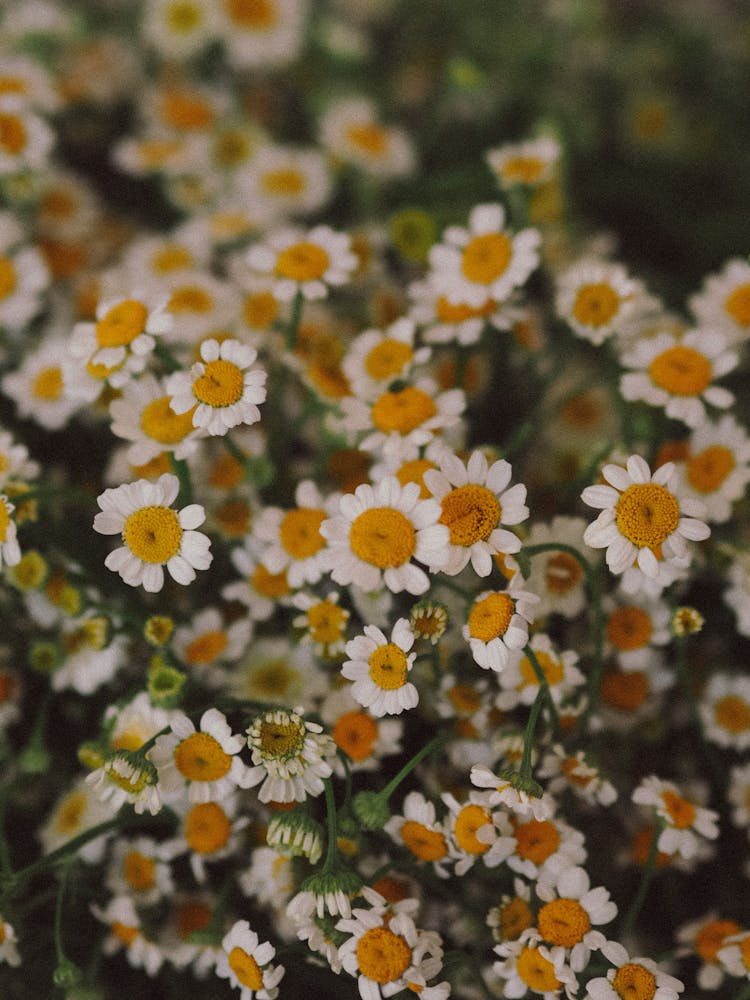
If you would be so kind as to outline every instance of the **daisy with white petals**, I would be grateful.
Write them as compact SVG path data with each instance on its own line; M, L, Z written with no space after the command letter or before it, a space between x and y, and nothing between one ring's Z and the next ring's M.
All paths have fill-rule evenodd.
M263 782L257 796L261 802L303 802L308 795L317 796L324 791L324 780L332 775L332 769L327 759L335 755L336 746L332 738L324 733L321 726L302 718L301 709L290 711L278 709L266 712L255 718L247 731L247 741L252 753L253 766L250 770L251 787Z
M182 459L195 451L201 431L193 426L193 408L182 414L177 414L170 405L170 398L163 383L147 373L138 379L134 379L125 385L121 396L110 403L111 427L112 433L125 440L131 442L126 451L126 460L133 466L144 465L165 452L173 453L176 459Z
M346 644L346 655L351 658L342 665L342 675L353 681L351 692L354 699L369 710L376 717L399 714L416 706L419 699L417 688L407 680L417 654L410 652L415 638L407 619L401 618L395 624L389 641L384 633L374 625L365 625L363 635L358 636Z
M278 985L285 973L285 968L280 965L272 965L271 962L275 955L275 948L267 941L261 943L258 936L250 927L248 921L242 920L236 922L222 940L222 950L219 954L216 967L216 974L221 978L228 979L231 986L240 990L240 1000L273 1000L279 995Z
M640 284L628 276L624 267L614 263L593 259L580 261L569 268L559 277L556 298L556 309L558 314L569 326L575 335L598 346L614 333L620 331L638 310L643 293Z
M654 961L648 958L630 958L621 945L609 958L613 966L605 977L596 977L587 982L587 1000L621 1000L626 997L636 1000L678 1000L679 995L685 988L681 981L660 969Z
M18 966L21 962L21 958L17 948L17 938L14 927L0 915L0 965L4 962L11 966Z
M474 661L482 668L500 672L508 665L512 651L521 650L528 641L528 625L533 620L535 606L538 600L537 596L520 589L524 582L518 578L504 591L489 590L478 594L469 611L466 624L462 628L463 637L469 643Z
M658 849L666 854L677 853L688 860L699 851L701 837L714 840L718 835L718 812L703 807L691 798L683 796L678 786L672 782L660 779L654 774L643 779L632 793L632 800L639 805L654 806L657 815L665 824L658 840Z
M701 291L689 298L689 304L700 325L708 329L719 330L726 335L730 345L738 345L746 341L750 335L750 262L742 258L732 258L725 263L720 273L707 276Z
M16 524L12 517L15 507L5 495L0 493L0 566L16 566L21 561L21 553L17 538L17 529Z
M683 495L700 500L705 504L707 522L724 523L731 519L734 503L742 498L750 480L750 436L745 428L735 420L733 416L726 414L716 423L707 420L696 427L688 441L688 456L677 466Z
M110 553L105 560L106 567L117 572L129 586L142 586L148 592L159 592L164 584L164 566L176 582L186 585L195 579L197 569L207 569L214 558L209 551L209 537L195 530L205 519L204 507L193 503L178 511L171 507L179 491L179 482L176 476L165 472L154 484L145 479L106 490L96 499L101 509L94 519L94 531L109 535L120 534L124 544Z
M351 239L348 234L337 232L327 225L318 225L306 232L298 229L282 229L271 233L265 242L256 245L248 252L247 263L252 270L260 274L272 275L274 279L273 292L280 301L290 301L298 292L307 300L321 299L327 296L329 286L339 286L346 283L358 265L358 259L351 249Z

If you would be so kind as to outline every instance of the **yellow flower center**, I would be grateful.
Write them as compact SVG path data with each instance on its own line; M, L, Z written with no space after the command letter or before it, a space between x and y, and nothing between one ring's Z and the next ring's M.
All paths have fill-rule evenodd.
M707 494L717 491L735 466L734 453L728 448L721 445L712 445L688 460L686 468L687 479L694 490Z
M293 196L300 195L306 187L305 177L299 170L290 167L267 171L262 178L262 187L268 194L278 196Z
M192 665L207 665L217 659L227 646L227 636L224 630L212 630L198 636L190 642L185 652L185 660Z
M249 533L251 525L251 510L246 501L237 500L226 502L215 509L214 514L216 521L223 533L229 537L241 539Z
M179 140L155 140L144 140L139 147L140 157L144 167L149 168L156 169L168 160L168 158L180 150L181 144Z
M277 318L279 309L277 301L271 292L258 292L249 294L245 299L243 309L243 318L248 327L255 330L269 328Z
M168 445L175 444L183 440L193 429L192 421L195 407L183 414L176 414L169 405L170 397L165 396L147 403L141 414L140 423L141 428L146 435L160 444Z
M651 361L648 371L653 384L673 395L688 397L700 395L708 386L712 379L712 365L705 355L691 347L677 345L662 352Z
M637 830L632 840L631 849L634 862L640 866L645 867L651 854L651 849L653 844L653 840L657 833L656 827L652 825L648 825ZM655 864L657 868L661 868L669 864L673 856L657 850L655 858Z
M613 988L622 1000L652 1000L656 992L657 986L655 976L642 965L635 963L628 963L621 966L616 973L612 982Z
M373 404L371 414L374 425L382 432L406 435L417 428L436 415L437 408L433 400L425 391L413 386L408 386L398 391L384 393Z
M400 484L403 486L410 482L414 482L420 486L420 499L428 499L431 495L424 483L423 477L426 470L436 468L435 463L427 459L421 459L414 459L403 463L395 474Z
M559 552L551 555L547 560L545 570L545 581L548 591L556 596L560 596L569 592L580 583L583 573L580 562L567 552Z
M144 892L154 887L156 867L154 860L137 851L131 851L126 856L123 863L123 875L130 888L137 892Z
M469 633L471 637L487 643L494 639L504 635L508 628L515 610L515 602L507 593L494 592L474 604L468 616L468 623Z
M4 75L0 77L0 95L9 94L25 94L29 91L26 81L21 78Z
M212 914L210 907L197 901L190 901L179 906L175 915L178 936L184 941L195 931L205 929L209 924Z
M365 932L357 943L356 952L360 973L373 982L383 984L397 980L410 966L412 959L412 953L405 939L385 927L375 927Z
M20 155L27 143L27 131L23 120L17 116L9 113L0 113L0 150L13 156Z
M140 933L138 928L124 924L119 921L114 921L111 927L112 934L128 948L136 939Z
M216 360L207 362L203 374L197 377L193 384L193 394L201 403L216 408L221 408L233 405L242 398L244 387L244 378L242 370L235 364L220 358Z
M458 844L461 849L472 855L480 855L486 852L490 845L482 842L477 838L476 833L480 828L491 823L491 818L488 812L477 804L469 804L461 809L455 820L454 833Z
M302 241L286 248L279 253L276 261L275 272L281 277L300 282L310 281L322 278L328 268L330 260L329 256L325 249L312 242Z
M725 301L725 308L727 312L739 325L744 326L750 325L750 283L746 283L734 289L728 296Z
M51 366L41 370L34 379L32 385L32 392L35 397L48 401L55 401L61 397L63 390L63 378L60 366Z
M250 584L255 591L261 595L270 599L277 599L290 593L292 589L288 582L285 569L278 573L270 573L262 564L258 564L255 569L250 579Z
M103 617L93 617L74 630L63 637L63 643L68 654L73 655L87 649L100 650L105 646L107 633L107 619Z
M621 301L616 291L606 281L583 286L578 290L572 309L573 316L578 323L591 327L597 327L604 326L612 320L619 310Z
M724 919L709 922L698 931L694 940L694 946L697 953L707 962L715 962L719 951L723 945L725 938L739 933L742 929L738 923L730 919Z
M233 758L223 750L217 740L206 732L195 732L181 741L176 747L173 754L176 767L183 776L191 781L211 782L221 779L229 772Z
M299 508L286 513L280 525L280 539L285 550L295 559L302 560L310 557L320 550L326 543L320 532L320 526L327 516L325 511L321 509Z
M230 19L236 24L244 28L257 31L268 30L277 23L277 10L275 4L269 0L224 0L224 7Z
M465 247L462 254L461 268L464 275L468 280L484 284L489 284L501 276L506 270L511 260L513 252L513 247L511 239L503 233L489 233L474 237Z
M260 726L259 748L266 759L286 760L298 756L302 751L305 739L306 729L303 722L290 719L283 721L276 721L265 719Z
M692 826L696 817L696 807L690 802L671 790L667 789L661 793L662 800L670 825L678 829L686 829Z
M58 833L69 836L77 832L87 807L88 799L85 793L81 791L77 791L68 795L63 801L56 813L54 825Z
M167 452L162 452L148 462L141 465L137 465L131 466L133 473L133 478L145 478L154 480L166 472L172 472L172 467L169 456Z
M347 611L333 601L325 600L309 608L307 617L310 634L314 641L323 645L330 645L341 639L348 617Z
M210 312L214 305L214 301L210 294L196 286L183 286L174 290L167 307L171 313L182 313L205 314Z
M633 484L622 493L615 507L617 528L621 534L639 548L644 547L652 548L659 546L677 529L680 513L677 501L673 494L660 484L651 482Z
M554 945L559 945L569 948L580 942L591 927L590 919L585 909L577 900L563 897L545 904L540 910L538 916L538 928L544 940Z
M431 830L422 824L412 820L406 820L401 829L401 837L406 847L411 851L414 856L423 861L432 861L442 859L447 853L447 846L443 834L438 831Z
M172 90L165 95L162 105L162 113L166 123L177 129L205 129L213 123L215 115L210 103L197 94L186 91Z
M179 552L182 538L182 532L177 513L170 508L162 506L148 506L135 511L126 519L122 534L125 544L141 560L148 563L165 563Z
M541 865L558 850L560 843L560 834L553 822L547 820L541 821L532 820L516 825L514 833L517 842L516 853L523 859L532 861L535 865Z
M353 522L350 531L350 544L355 555L363 561L383 569L403 565L412 557L416 546L416 532L412 523L402 512L390 507L378 507L363 511Z
M135 723L111 740L111 750L117 750L121 749L135 751L139 749L152 734L146 728Z
M246 160L252 151L252 146L247 136L237 129L226 129L217 136L214 145L214 157L216 162L220 167L229 168L236 166Z
M353 710L344 714L337 719L331 734L334 741L353 761L362 761L371 756L373 748L378 736L378 728L371 716L362 710Z
M239 947L234 947L229 954L228 959L229 965L240 983L252 991L258 991L263 989L263 974L254 957Z
M155 253L152 259L151 264L153 271L159 274L167 274L174 271L192 267L195 264L192 256L186 248L173 244L168 244Z
M532 185L537 181L543 170L544 163L539 157L525 156L516 156L507 158L502 167L501 172L503 180L508 184L517 183Z
M408 663L407 656L401 648L392 642L376 648L369 658L369 674L374 683L383 690L395 690L403 686L406 682L408 671Z
M245 470L243 464L232 455L222 454L212 464L208 473L208 482L212 487L223 490L230 490L240 484L244 480Z
M385 338L368 352L364 361L364 367L370 377L377 380L383 380L392 379L398 376L413 356L413 350L409 344L390 338Z
M95 328L96 338L100 348L110 348L124 346L129 344L144 331L148 316L148 311L142 303L136 300L128 299L110 308L98 321Z
M750 705L742 698L736 695L728 695L719 700L714 707L714 716L717 724L732 733L740 733L750 730Z
M473 318L485 318L493 313L498 306L494 299L487 299L483 305L476 307L463 303L455 304L443 296L439 296L436 301L435 306L437 318L442 322L454 324L461 323Z
M608 671L604 676L601 683L601 694L604 701L612 707L622 711L635 712L646 700L650 691L650 686L646 675L640 671L628 671L627 673L619 671Z
M375 123L369 123L361 125L352 125L346 128L345 133L347 140L367 153L377 157L384 156L388 148L388 133L385 128Z
M526 900L518 895L500 907L500 923L499 928L502 941L518 939L522 932L534 924L534 918L530 907Z
M12 260L4 256L0 256L0 300L7 298L15 289L17 285L17 280L16 271Z
M641 608L634 606L624 606L619 608L610 615L607 622L607 639L616 648L623 651L630 651L644 647L650 642L653 631L651 616Z
M438 521L449 527L451 544L458 546L470 546L481 540L486 540L499 523L502 513L500 504L496 496L486 487L471 483L453 489L444 496L441 502L442 512Z
M213 802L197 804L188 811L185 821L185 838L190 848L197 853L207 855L214 853L226 846L231 835L232 829L231 821L221 806Z
M167 9L167 21L171 30L188 33L192 31L200 25L202 18L202 8L190 0L174 0Z
M564 670L562 662L545 651L535 651L536 658L543 675L550 687L554 686L562 682L564 678ZM524 656L519 665L522 679L518 686L519 690L528 685L538 686L539 682L530 658Z
M6 542L11 519L10 514L4 501L0 498L0 543Z
M472 714L479 710L481 706L481 699L477 691L471 684L465 683L454 685L447 693L448 697L456 712L463 714Z
M537 993L557 992L561 985L555 974L553 964L542 956L537 948L531 947L524 947L516 960L516 972L524 983Z

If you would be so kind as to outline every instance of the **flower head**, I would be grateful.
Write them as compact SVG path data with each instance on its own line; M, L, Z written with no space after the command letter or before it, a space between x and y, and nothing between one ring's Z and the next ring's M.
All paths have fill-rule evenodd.
M331 737L323 733L322 727L303 718L300 710L288 711L279 709L266 712L256 717L247 731L247 742L252 752L251 785L262 783L258 798L263 802L303 802L307 797L320 795L324 788L323 780L332 774L332 768L327 759L335 754L335 745Z
M394 626L389 640L381 630L373 625L365 625L363 634L347 643L346 653L349 658L342 666L342 675L353 681L351 692L354 699L365 707L376 717L399 714L406 709L411 709L419 702L417 688L407 679L416 655L410 652L415 638L406 619L399 619Z

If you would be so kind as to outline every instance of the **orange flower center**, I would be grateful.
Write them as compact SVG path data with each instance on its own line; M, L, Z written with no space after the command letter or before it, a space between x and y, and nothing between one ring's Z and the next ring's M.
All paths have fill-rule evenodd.
M276 275L299 282L303 282L321 279L327 271L330 261L329 255L326 250L314 243L303 241L292 245L283 250L278 254L275 267Z
M623 651L629 651L644 647L649 643L653 630L651 618L647 612L637 606L625 606L619 608L610 615L607 622L607 638L612 645Z
M648 370L652 383L673 395L688 397L700 395L708 386L712 379L712 365L705 355L691 347L676 345L659 354L651 362Z
M750 705L742 698L736 695L728 695L719 700L714 707L714 716L718 725L732 733L736 734L748 731L750 727Z
M461 268L464 275L468 280L483 284L490 284L502 275L506 270L512 258L513 252L513 245L511 239L503 233L487 233L473 238L465 247L462 254Z
M696 817L696 809L694 805L671 790L667 789L661 793L662 800L670 825L678 829L686 829L692 826Z
M254 957L239 947L235 947L229 952L228 961L230 967L241 984L253 991L263 990L263 974Z
M17 280L16 271L12 260L4 256L0 256L0 300L3 300L13 293L17 285Z
M620 308L621 300L617 292L606 281L583 286L578 290L572 310L573 317L582 325L592 327L599 327L604 326L614 318Z
M119 303L107 311L98 321L95 328L97 341L100 347L105 348L125 346L129 344L144 331L149 313L146 308L141 302L130 299Z
M350 544L355 555L363 561L383 569L390 567L398 567L409 561L416 548L416 531L411 521L399 510L388 507L378 507L363 511L353 522L350 531Z
M368 352L364 361L364 367L370 377L380 381L391 380L398 376L411 359L413 355L413 350L409 344L390 338L385 338Z
M550 687L562 682L564 678L564 668L562 662L544 651L536 651L535 655L544 677ZM538 686L539 681L530 658L524 656L519 665L522 679L518 686L519 690L526 686Z
M550 593L559 596L567 593L580 583L583 573L580 563L571 554L564 552L553 553L547 560L545 571L545 583Z
M628 671L627 673L618 671L609 671L603 676L601 684L601 694L604 701L612 707L622 711L635 712L646 700L650 691L650 686L646 675L640 671Z
M538 916L538 924L539 930L544 940L554 945L558 945L569 948L582 941L585 935L591 928L590 919L587 912L577 900L563 897L545 904L540 910Z
M320 526L327 516L325 510L319 509L299 508L286 513L281 523L280 530L280 539L285 550L295 559L302 560L310 557L320 550L325 544L325 540L320 533Z
M378 734L377 723L363 710L353 710L344 714L337 719L332 731L332 737L337 745L354 761L362 761L371 756Z
M384 433L395 433L406 435L413 431L435 416L438 411L433 399L423 390L413 386L408 386L396 392L386 392L379 397L372 406L371 414L374 425Z
M0 150L13 156L20 155L27 143L27 131L23 120L17 116L9 113L0 113Z
M398 979L409 967L412 961L412 952L405 939L384 927L375 927L365 932L357 943L356 952L360 973L368 979L380 984L388 983Z
M482 842L477 838L476 832L482 827L492 823L491 818L488 812L477 804L469 804L461 809L455 821L454 833L458 844L463 850L472 855L480 855L486 852L490 845Z
M494 592L474 604L468 616L469 635L486 643L505 634L509 626L515 610L515 602L507 593Z
M193 639L188 646L185 653L185 660L192 665L207 665L217 659L227 646L227 636L224 630L213 630L204 633Z
M406 820L401 829L401 837L406 847L411 851L414 856L423 861L434 861L443 858L447 853L447 846L443 834L438 831L431 830L422 824L412 820Z
M375 123L368 123L361 125L352 125L346 128L346 138L353 144L372 156L381 157L385 155L388 149L388 133L386 129Z
M516 825L514 833L517 843L516 853L523 859L532 861L535 865L541 865L558 850L560 843L560 835L554 823L547 820L543 821L532 820Z
M529 947L524 947L516 960L516 972L524 983L537 993L544 993L557 992L561 985L555 974L553 964L542 956L537 948Z
M622 1000L652 1000L656 992L657 985L655 976L642 965L635 963L628 963L621 966L616 973L612 982L613 988Z
M441 502L442 512L438 521L449 527L451 545L468 547L481 540L486 540L499 523L502 515L501 505L496 496L486 487L471 483L453 489L444 496Z
M174 750L175 764L182 775L190 781L217 781L229 772L232 762L231 756L224 751L216 739L208 733L196 732L182 740Z
M185 839L192 850L200 854L209 855L225 847L229 840L232 830L231 821L220 805L213 802L194 805L187 814L185 821Z
M750 283L746 283L734 289L728 296L725 301L725 308L727 312L740 326L750 326Z
M269 0L224 0L225 9L230 19L239 26L253 31L262 31L272 29L277 22L278 15L275 4Z
M660 484L651 482L629 486L621 495L615 507L617 528L621 534L639 548L659 546L677 529L680 513L677 501L673 494Z
M697 953L707 962L715 962L719 951L723 945L725 938L739 933L742 929L738 923L730 919L724 919L709 922L698 931L694 940L694 946Z
M688 460L686 470L688 482L696 491L707 494L717 491L735 466L735 460L733 452L727 447L720 445L712 445Z
M123 867L124 877L130 888L137 892L143 892L152 888L155 884L155 876L156 866L154 860L136 851L131 851L125 856Z

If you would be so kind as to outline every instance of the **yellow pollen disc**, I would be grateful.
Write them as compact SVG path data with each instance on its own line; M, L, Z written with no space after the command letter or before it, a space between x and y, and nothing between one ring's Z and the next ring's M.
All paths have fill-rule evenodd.
M134 300L125 300L107 311L96 324L95 330L97 341L101 348L125 346L129 344L144 331L149 313L146 308L141 302Z
M720 445L712 445L688 460L686 468L687 480L695 491L707 494L717 491L735 466L735 460L733 452L727 447Z
M578 290L572 310L572 314L576 321L586 326L595 327L604 326L612 320L620 307L621 301L620 296L608 283L602 282L583 286Z
M417 483L420 487L420 499L428 499L431 495L424 483L423 477L426 470L436 468L435 463L427 459L416 459L405 462L395 473L399 483L403 486L410 482Z
M148 563L165 563L179 552L182 538L182 532L177 513L170 508L162 506L148 506L135 511L126 519L122 534L125 545L141 560Z
M229 772L233 758L223 750L217 740L208 733L196 732L182 740L176 747L173 754L176 767L184 777L191 781L216 781L222 778Z
M377 723L363 710L353 710L344 714L337 719L331 734L334 741L353 761L362 761L371 756L374 744L377 740L378 732Z
M11 519L7 508L4 502L0 499L0 543L6 542Z
M155 886L155 876L156 866L154 860L136 851L132 851L124 858L123 869L124 878L129 887L137 892L147 891Z
M7 113L0 113L0 150L13 156L20 154L27 144L27 132L25 124L18 116Z
M743 963L746 969L750 970L750 934L744 938L740 944L740 952Z
M570 948L582 941L583 937L591 928L590 920L586 911L577 900L569 898L559 898L544 905L539 912L537 922L539 930L544 940L551 944Z
M750 283L746 283L734 289L727 297L724 304L727 313L741 326L750 326Z
M700 395L709 385L713 375L711 363L703 354L693 348L682 345L677 345L661 353L651 361L648 371L652 382L660 388L673 395L688 397Z
M223 652L227 645L227 634L221 630L212 630L198 636L189 644L185 652L185 660L192 665L203 665L213 662Z
M205 314L210 312L214 304L213 298L204 290L195 286L184 286L174 290L167 307L171 313L182 313Z
M413 356L413 350L409 344L390 338L386 338L370 350L364 359L364 366L366 371L373 379L380 380L392 379L398 376Z
M280 526L280 539L285 550L295 559L302 560L310 557L320 550L325 544L325 540L320 533L320 526L327 516L325 511L320 509L300 508L286 512Z
M666 790L661 793L662 801L667 814L669 823L677 829L686 829L692 826L696 816L696 809L694 805L671 790Z
M517 842L516 853L523 859L527 859L538 865L542 864L559 849L560 841L560 834L553 822L547 820L543 821L532 820L516 825L514 833Z
M461 323L474 318L485 318L493 313L498 306L494 299L487 299L483 305L476 307L461 303L453 304L443 296L439 296L435 304L437 318L444 323Z
M162 452L148 462L141 465L135 465L131 467L134 474L133 478L145 478L154 480L166 472L172 472L172 466L167 452Z
M193 931L205 929L209 924L212 914L211 908L201 902L187 902L178 907L176 914L177 931L181 940L186 940Z
M254 957L239 947L233 947L228 956L228 963L241 985L248 988L252 991L258 991L263 989L263 973Z
M264 720L260 726L260 747L263 757L284 760L298 756L302 751L304 744L306 730L303 722L295 722L291 720L282 722Z
M447 853L447 846L442 832L430 830L422 824L412 820L406 820L401 829L401 837L406 847L411 851L414 856L423 861L434 861L443 858Z
M166 122L177 129L204 129L211 125L215 119L215 115L210 103L195 94L183 91L173 90L165 95L162 105L162 113Z
M561 985L555 974L553 964L542 956L537 948L529 947L524 947L516 960L516 972L524 983L537 993L557 992Z
M215 509L214 514L218 525L225 535L240 539L249 533L251 526L251 511L249 505L244 501L238 500L236 501L228 501Z
M169 405L170 396L165 396L147 403L141 414L140 423L141 428L146 435L160 444L168 445L175 444L183 440L193 429L192 421L195 407L183 414L176 414Z
M503 233L488 233L473 238L465 247L462 254L461 269L464 275L468 280L484 284L489 284L501 276L506 270L512 258L513 252L513 247L511 239Z
M242 398L244 387L244 378L242 370L234 363L221 359L205 363L205 372L193 382L193 394L201 403L216 408L226 407L235 404Z
M217 489L230 490L237 486L243 481L245 472L243 464L231 455L223 454L212 463L208 473L208 483Z
M11 94L23 94L27 93L28 89L26 81L18 77L4 76L0 76L0 95Z
M478 693L474 687L468 683L464 683L453 686L447 693L448 698L456 711L463 714L472 714L479 710L481 706L481 699Z
M591 773L586 773L580 770L584 765L577 757L567 757L560 765L561 771L571 784L575 785L582 788L586 788L594 779L595 775Z
M42 200L40 207L41 212L45 215L57 219L66 219L71 217L74 213L76 206L76 202L70 194L63 190L50 189L45 194Z
M61 368L58 366L51 366L40 371L35 378L32 384L32 391L35 397L49 401L54 401L60 398L63 390L63 380Z
M455 821L454 833L458 844L461 849L472 855L480 855L486 852L490 845L479 840L476 835L477 830L486 825L491 824L491 818L487 811L477 804L470 804L461 809Z
M515 603L512 598L505 593L496 592L490 594L473 605L468 617L468 625L470 637L486 642L504 635L508 628L515 610Z
M277 318L279 309L277 301L271 292L250 293L244 301L243 312L243 318L246 324L252 329L268 329Z
M401 648L392 642L376 648L369 658L369 674L374 683L383 690L395 690L403 686L406 682L408 674L408 663L407 656Z
M413 386L408 386L396 392L387 392L381 395L372 406L371 414L374 425L385 434L395 432L405 436L436 415L437 408L432 398L423 390Z
M551 687L562 682L564 678L564 669L560 660L543 651L536 651L535 655L547 683ZM519 664L522 680L519 685L519 689L529 685L538 686L539 682L530 658L524 657Z
M88 799L84 792L80 791L72 793L65 798L56 813L54 823L55 829L61 834L69 836L78 831L82 819L86 811Z
M135 725L130 728L125 730L121 734L111 741L111 750L117 750L121 749L135 751L139 749L143 744L149 738L150 734L144 730L139 730Z
M617 529L621 534L639 548L660 546L678 527L680 512L676 497L661 484L652 483L632 484L622 493L615 507Z
M408 883L394 876L387 875L382 877L372 884L372 888L382 896L390 903L395 903L407 898L412 894Z
M570 427L577 430L591 430L597 427L605 414L599 399L593 395L585 392L574 395L560 408L560 417L563 422Z
M646 675L640 671L628 671L627 673L618 671L608 671L601 680L601 696L607 704L622 711L636 711L646 700L650 692L650 686Z
M453 489L444 496L441 502L442 512L438 521L449 527L451 545L468 547L481 540L486 540L499 523L501 516L501 506L496 496L486 487L471 483Z
M656 992L657 986L655 976L642 965L635 963L627 963L620 967L613 978L612 985L615 991L622 1000L652 1000Z
M83 625L64 636L63 643L67 652L73 655L85 649L99 650L103 648L106 642L107 628L107 620L102 617L96 617L86 621Z
M508 183L535 184L542 172L545 163L537 157L530 157L518 156L508 158L502 166L501 173L504 180Z
M731 733L740 733L750 730L750 705L741 697L734 695L728 695L718 701L714 707L714 716L717 724Z
M625 606L619 608L610 615L607 622L607 637L609 642L618 649L624 651L630 651L644 647L650 642L653 630L652 620L649 614L641 608L634 606Z
M224 0L225 9L230 19L236 24L244 28L257 31L268 30L276 24L278 15L276 7L272 0Z
M331 601L324 600L310 608L307 613L309 629L313 640L324 645L331 645L341 638L348 616L345 610L338 605Z
M325 249L314 243L302 241L286 248L279 253L276 261L275 272L281 277L300 282L309 281L322 278L328 268L330 260L329 256Z
M291 593L292 588L288 582L285 569L279 573L270 573L262 564L258 564L249 580L253 589L263 596L272 599L277 599Z
M238 130L227 129L217 136L214 148L214 159L219 166L226 168L235 166L247 159L251 151L251 146L246 136Z
M111 927L112 934L128 948L140 934L139 928L126 925L118 921L114 921Z
M191 849L198 853L206 855L214 853L227 845L232 831L231 821L219 804L212 802L194 805L187 814L185 821L185 838Z
M368 979L380 984L388 983L398 979L410 966L412 959L412 953L405 939L384 927L375 927L365 932L357 943L356 952L360 973Z
M15 289L17 285L17 280L16 271L12 260L4 256L0 256L0 300L7 298Z
M409 561L416 548L416 532L412 522L401 512L391 507L378 507L363 511L353 522L350 531L350 544L355 555L363 561L383 569L390 567L398 567Z
M169 5L167 12L167 19L170 29L175 31L188 33L192 31L200 25L202 18L201 8L195 3L190 0L176 0Z
M352 125L346 128L345 133L347 139L354 145L362 149L367 153L377 157L383 157L388 149L388 133L386 129L374 123L370 123L362 125Z
M571 554L564 552L553 553L547 560L545 571L545 581L548 591L556 596L560 596L569 592L580 583L583 573L580 563Z
M300 171L294 168L280 168L265 173L262 178L262 187L269 194L279 196L293 196L300 195L306 187L305 177Z
M503 941L516 940L522 932L533 925L534 920L530 905L521 897L516 896L500 908L500 932Z
M195 264L192 256L187 249L178 245L167 245L160 250L153 256L151 264L153 270L159 274L167 274L173 271L192 267Z
M738 923L729 919L711 921L702 927L698 932L694 940L694 946L697 953L707 962L715 962L719 951L723 945L725 938L739 933L742 929Z

